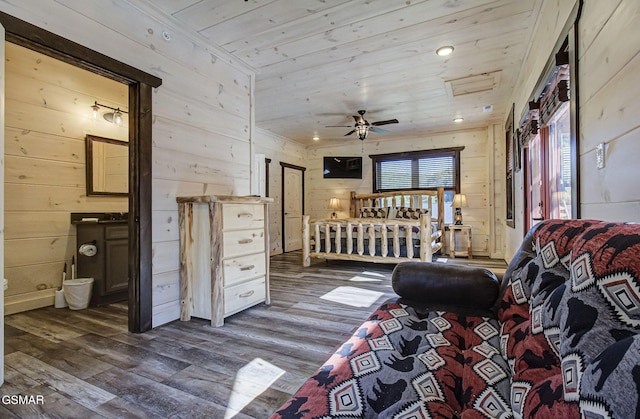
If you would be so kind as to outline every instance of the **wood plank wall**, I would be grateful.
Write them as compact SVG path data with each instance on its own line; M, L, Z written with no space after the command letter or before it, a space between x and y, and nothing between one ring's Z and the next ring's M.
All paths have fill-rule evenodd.
M640 70L640 33L637 29L637 21L640 16L640 4L635 0L617 0L606 2L594 0L585 0L578 28L579 32L580 134L580 169L581 217L614 221L640 221L640 190L637 186L637 180L640 176L640 166L635 162L640 153L640 121L637 116L640 111L638 74ZM548 58L571 9L577 0L565 2L545 2L540 19L541 23L533 35L533 43L530 54L524 64L528 71L524 72L516 88L514 96L517 112L524 107L527 95L533 90L535 82ZM510 259L522 241L522 199L517 199L516 204L516 230L507 228L507 258ZM595 149L598 143L604 143L606 150L605 169L596 168ZM518 176L516 191L522 191L522 177Z
M178 264L179 260L178 212L175 197L179 195L214 194L250 194L251 135L252 131L252 69L214 47L201 37L183 29L163 14L150 2L120 0L112 2L79 2L72 0L45 0L37 2L4 3L3 11L161 78L164 84L153 92L153 220L152 225L153 249L153 327L179 318ZM171 36L169 42L163 39L163 30Z
M198 36L183 30L147 2L120 1L112 2L79 2L71 0L43 0L39 2L3 3L3 11L162 78L164 84L154 92L153 205L153 283L154 327L179 317L178 288L178 243L176 195L211 194L249 194L252 131L252 70L212 46ZM582 162L583 215L622 219L637 218L640 198L625 179L637 179L638 166L627 162L638 152L637 99L638 41L630 19L638 16L634 0L603 2L586 0L581 27L583 42L581 60ZM470 160L467 166L467 154L478 153L486 157L494 147L487 139L486 129L389 143L366 140L364 151L358 141L342 148L311 149L301 164L307 166L307 203L311 216L327 216L326 203L331 196L340 196L346 209L349 190L368 191L371 185L352 181L326 181L321 178L322 155L356 155L456 145L468 146L463 153L463 192L468 195L471 207L464 211L465 219L474 224L474 252L489 252L487 218L490 197L487 184L496 181L484 162ZM517 113L523 108L573 6L577 0L565 2L544 2L540 22L534 32L533 43L513 95ZM516 202L517 230L506 228L505 243L507 256L515 251L522 238L522 200ZM608 144L607 168L596 172L593 148L601 141ZM19 119L29 118L28 107L16 104L6 111ZM34 199L46 186L32 188L27 200L44 206L50 203ZM53 199L53 205L66 205L70 200ZM504 186L494 183L494 198ZM624 42L620 48L606 48L614 42ZM171 41L162 40L163 30L171 35ZM467 172L479 174L472 179L465 178ZM364 174L370 183L371 172L369 167ZM76 193L79 197L85 189L76 187ZM13 196L8 184L7 197ZM501 164L497 159L493 171ZM483 192L475 192L476 185Z
M513 102L515 106L516 121L520 118L532 94L549 58L554 52L553 50L572 11L578 0L569 0L565 1L543 1L537 23L531 34L531 45L529 51L522 64L523 68L513 91ZM516 173L514 185L515 199L515 229L505 225L505 259L509 261L520 246L525 233L524 228L524 171ZM587 0L594 5L598 1ZM507 114L504 114L504 121L507 121ZM503 200L506 200L506 195L503 195Z
M506 196L506 169L505 165L506 147L504 135L504 126L499 124L494 124L489 126L488 130L489 134L489 143L492 148L488 158L488 162L493 171L493 188L490 188L489 195L489 205L493 207L490 211L489 230L494 240L493 245L490 244L489 252L491 258L502 259L505 257L505 242L506 216L506 201L504 197Z
M298 166L305 166L306 147L301 144L291 140L274 134L268 131L260 129L256 129L255 134L256 153L261 153L271 160L269 171L269 197L273 198L274 202L269 207L269 224L270 249L272 254L279 254L283 252L282 245L282 173L280 162L284 162Z
M9 287L5 294L5 314L53 304L53 291L60 287L64 262L70 263L72 255L76 255L76 232L70 221L70 212L127 212L128 204L126 197L86 197L85 192L85 135L90 134L127 141L129 132L126 123L120 126L107 122L100 116L93 120L91 106L95 101L126 110L128 90L126 86L13 44L6 43L5 190L5 276L9 281Z
M640 222L640 189L637 184L640 177L640 166L637 161L640 156L640 86L638 75L640 71L640 31L637 26L640 15L640 2L632 0L601 2L586 0L579 26L580 37L579 60L581 130L580 147L581 191L581 217L618 221L629 221ZM596 167L595 147L604 142L606 151L605 166L602 170Z
M493 142L489 141L487 129L473 129L439 134L427 134L423 137L396 138L386 134L385 139L368 138L363 142L356 139L346 139L343 145L328 147L318 146L309 150L307 157L307 192L308 214L313 218L327 218L332 211L326 209L330 198L335 197L340 199L342 210L337 212L340 218L348 217L349 207L349 195L351 190L361 193L370 193L372 189L372 165L369 155L374 154L465 146L461 154L461 192L466 195L469 207L462 210L464 223L472 226L473 254L488 256L492 254L497 257L502 256L490 250L491 237L490 220L490 193L494 180L493 169L489 163L489 154L493 152ZM363 179L323 179L323 156L363 156Z

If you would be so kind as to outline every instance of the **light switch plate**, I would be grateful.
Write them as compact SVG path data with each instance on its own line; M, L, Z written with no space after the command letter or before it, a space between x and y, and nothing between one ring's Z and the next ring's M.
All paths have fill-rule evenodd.
M605 167L605 144L603 143L599 143L596 147L596 165L598 169L601 169Z

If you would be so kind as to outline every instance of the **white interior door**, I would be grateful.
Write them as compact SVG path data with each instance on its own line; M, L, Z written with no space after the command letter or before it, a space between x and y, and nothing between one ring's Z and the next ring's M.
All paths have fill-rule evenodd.
M0 119L0 157L0 186L0 271L2 274L1 279L4 281L4 153L5 97L5 34L4 27L0 24ZM4 282L0 288L0 325L0 334L1 338L0 345L0 385L4 384Z
M303 171L296 169L285 167L283 179L284 185L283 207L284 213L284 252L288 252L301 249L302 247L302 187L303 183L302 181Z

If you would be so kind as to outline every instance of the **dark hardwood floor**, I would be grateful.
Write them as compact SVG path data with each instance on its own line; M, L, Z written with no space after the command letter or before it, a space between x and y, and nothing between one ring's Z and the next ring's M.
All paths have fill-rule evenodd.
M128 334L126 303L78 311L48 307L5 317L5 383L0 389L0 397L11 395L34 396L35 404L12 404L8 397L0 398L0 417L119 418L135 417L164 418L267 418L291 396L297 389L368 316L379 303L394 296L390 282L393 265L314 262L310 268L301 268L299 252L273 256L271 264L271 306L261 304L226 319L223 327L211 328L208 321L194 319L189 322L176 321L142 334ZM36 396L41 396L45 403L37 403Z

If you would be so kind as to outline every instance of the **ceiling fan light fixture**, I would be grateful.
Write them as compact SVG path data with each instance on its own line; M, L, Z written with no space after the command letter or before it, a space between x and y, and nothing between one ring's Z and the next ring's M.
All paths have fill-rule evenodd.
M379 126L399 123L398 119L393 119L380 121L376 121L370 124L364 117L366 110L358 110L358 116L352 115L356 125L350 126L325 126L328 127L343 127L347 128L352 127L354 128L352 130L345 134L345 136L349 136L355 133L360 140L365 140L370 130L371 132L378 133L385 133L389 131L379 128Z
M452 46L442 46L436 50L436 54L443 57L452 54L454 50L454 47Z
M361 140L365 140L368 132L368 128L366 125L362 124L357 124L359 125L356 125L355 129L359 139Z

